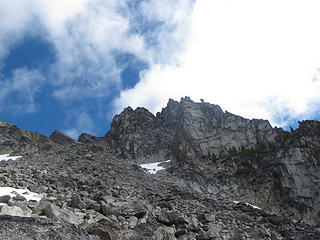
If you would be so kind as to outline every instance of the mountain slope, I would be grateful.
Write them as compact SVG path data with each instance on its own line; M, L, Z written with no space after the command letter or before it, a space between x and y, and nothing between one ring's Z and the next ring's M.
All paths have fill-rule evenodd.
M40 203L33 203L22 200L9 199L3 204L12 210L21 209L20 217L27 216L37 224L46 227L47 223L41 225L42 215L60 224L66 232L78 234L78 239L161 239L320 239L320 233L317 229L320 223L319 204L319 179L320 123L316 121L302 121L298 129L291 133L273 127L265 120L250 120L222 111L219 106L203 102L197 103L186 97L179 102L170 100L166 108L155 116L146 109L142 108L133 109L128 107L120 114L115 116L110 130L102 139L83 133L76 142L62 133L56 131L49 137L22 130L15 126L2 122L0 126L0 153L11 153L23 155L18 161L0 161L0 179L3 186L25 188L44 195ZM17 232L16 236L8 234L10 224L19 228L19 216L7 221L6 226L0 226L0 236L21 238L22 230ZM140 164L160 161L165 169L152 174L141 168ZM56 239L48 233L45 239ZM70 227L70 224L76 225L80 230Z

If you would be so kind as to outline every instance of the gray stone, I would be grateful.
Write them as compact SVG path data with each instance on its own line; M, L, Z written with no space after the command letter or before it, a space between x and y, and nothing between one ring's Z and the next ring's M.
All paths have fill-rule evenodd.
M80 209L84 209L86 206L87 205L83 202L78 194L73 194L71 200L69 204L70 207L72 207Z
M47 137L38 133L29 131L25 131L12 124L3 122L0 126L0 154L4 153L3 154L16 152L21 155L28 154L36 154L40 152L52 153L52 151L56 147L54 143Z
M52 204L48 204L43 211L44 215L48 217L49 218L56 219L60 221L65 221L74 224L78 225L82 223L83 221L83 215L85 214L79 215L78 215L75 213L66 209L63 209L59 208L53 204L51 203Z
M16 206L11 206L6 205L2 206L0 211L0 215L4 215L17 216L26 217L31 216L30 212L26 212L21 209L20 207Z
M0 203L8 203L11 198L11 196L9 195L2 195L4 196L0 196Z
M136 226L138 222L138 218L134 216L131 216L128 221L128 227L132 229Z
M101 240L102 239L122 239L122 233L120 230L120 226L116 223L115 223L108 219L104 218L98 221L91 224L84 229L89 233L89 234L99 236Z
M215 220L215 216L211 214L205 213L204 214L200 214L200 216L198 218L201 223L214 222Z
M26 198L23 196L18 194L12 198L13 200L18 201L26 201Z
M39 203L37 203L39 204L35 206L33 210L33 214L42 215L44 215L44 210L47 206L51 204L51 200L50 202L48 199L42 198L44 199L41 199Z
M100 205L101 213L106 216L112 215L115 211L117 209L110 204L103 203Z
M178 212L172 211L161 211L157 216L158 221L168 226L173 225L173 224L178 225L189 224L189 223L186 217L182 214Z
M23 210L23 211L25 215L26 216L30 216L32 215L32 211L29 206L30 206L30 203L29 202L21 201L13 201L12 203L11 201L9 205L12 206L16 206Z
M173 228L165 227L159 227L154 233L154 235L152 239L157 240L175 240L176 238L175 239L173 232L174 234L174 230Z
M90 206L89 208L94 210L98 212L102 211L101 210L101 206L99 204L95 203L91 205Z

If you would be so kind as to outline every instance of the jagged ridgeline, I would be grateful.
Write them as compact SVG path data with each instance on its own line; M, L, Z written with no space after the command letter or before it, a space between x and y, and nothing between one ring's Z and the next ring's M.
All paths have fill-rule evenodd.
M179 102L170 99L166 107L155 116L143 107L133 110L130 106L114 117L110 131L103 137L96 137L86 133L81 134L77 141L58 131L54 131L49 137L33 132L23 130L11 124L0 121L0 156L4 159L9 159L8 154L23 156L17 160L0 161L0 173L1 187L11 187L33 192L41 201L28 201L27 197L15 195L0 196L0 221L0 239L180 239L320 239L320 198L319 194L320 180L320 122L308 120L300 122L298 128L289 132L271 126L268 121L256 119L249 120L222 110L219 106L204 102L195 102L186 96Z

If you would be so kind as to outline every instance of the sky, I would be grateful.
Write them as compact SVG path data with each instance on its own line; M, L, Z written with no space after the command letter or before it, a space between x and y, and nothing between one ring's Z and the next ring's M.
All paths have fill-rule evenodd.
M296 121L306 119L320 119L320 13L320 2L316 0L163 0L79 0L72 1L57 0L12 0L0 2L0 119L45 135L57 130L64 132L76 139L83 132L102 137L109 130L114 114L120 113L126 106L147 108L154 114L166 106L169 98L177 100L188 95L195 101L203 99L207 102L220 105L222 109L247 118L268 119L272 125L285 128L298 126Z

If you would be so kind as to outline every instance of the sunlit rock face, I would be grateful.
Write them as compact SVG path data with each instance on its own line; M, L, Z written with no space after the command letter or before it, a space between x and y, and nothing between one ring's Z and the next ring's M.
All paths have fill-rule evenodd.
M222 110L219 106L203 102L197 103L187 97L181 99L180 103L169 101L167 108L162 111L158 116L172 123L169 116L175 115L177 119L176 129L174 137L175 144L177 145L177 151L185 151L197 156L206 156L209 154L213 154L218 155L226 152L232 148L240 149L242 147L250 147L260 142L273 142L277 132L271 126L267 120L249 120Z
M187 97L178 102L170 99L167 106L159 113L155 116L146 109L142 108L133 109L129 107L125 109L122 113L114 117L110 132L105 136L110 141L112 148L116 148L117 153L124 156L138 158L143 156L156 154L160 152L165 155L180 154L190 154L194 156L206 156L210 154L218 155L226 152L232 148L250 147L260 142L273 142L277 131L271 127L268 121L264 120L249 120L222 110L219 106L203 102L197 103Z

